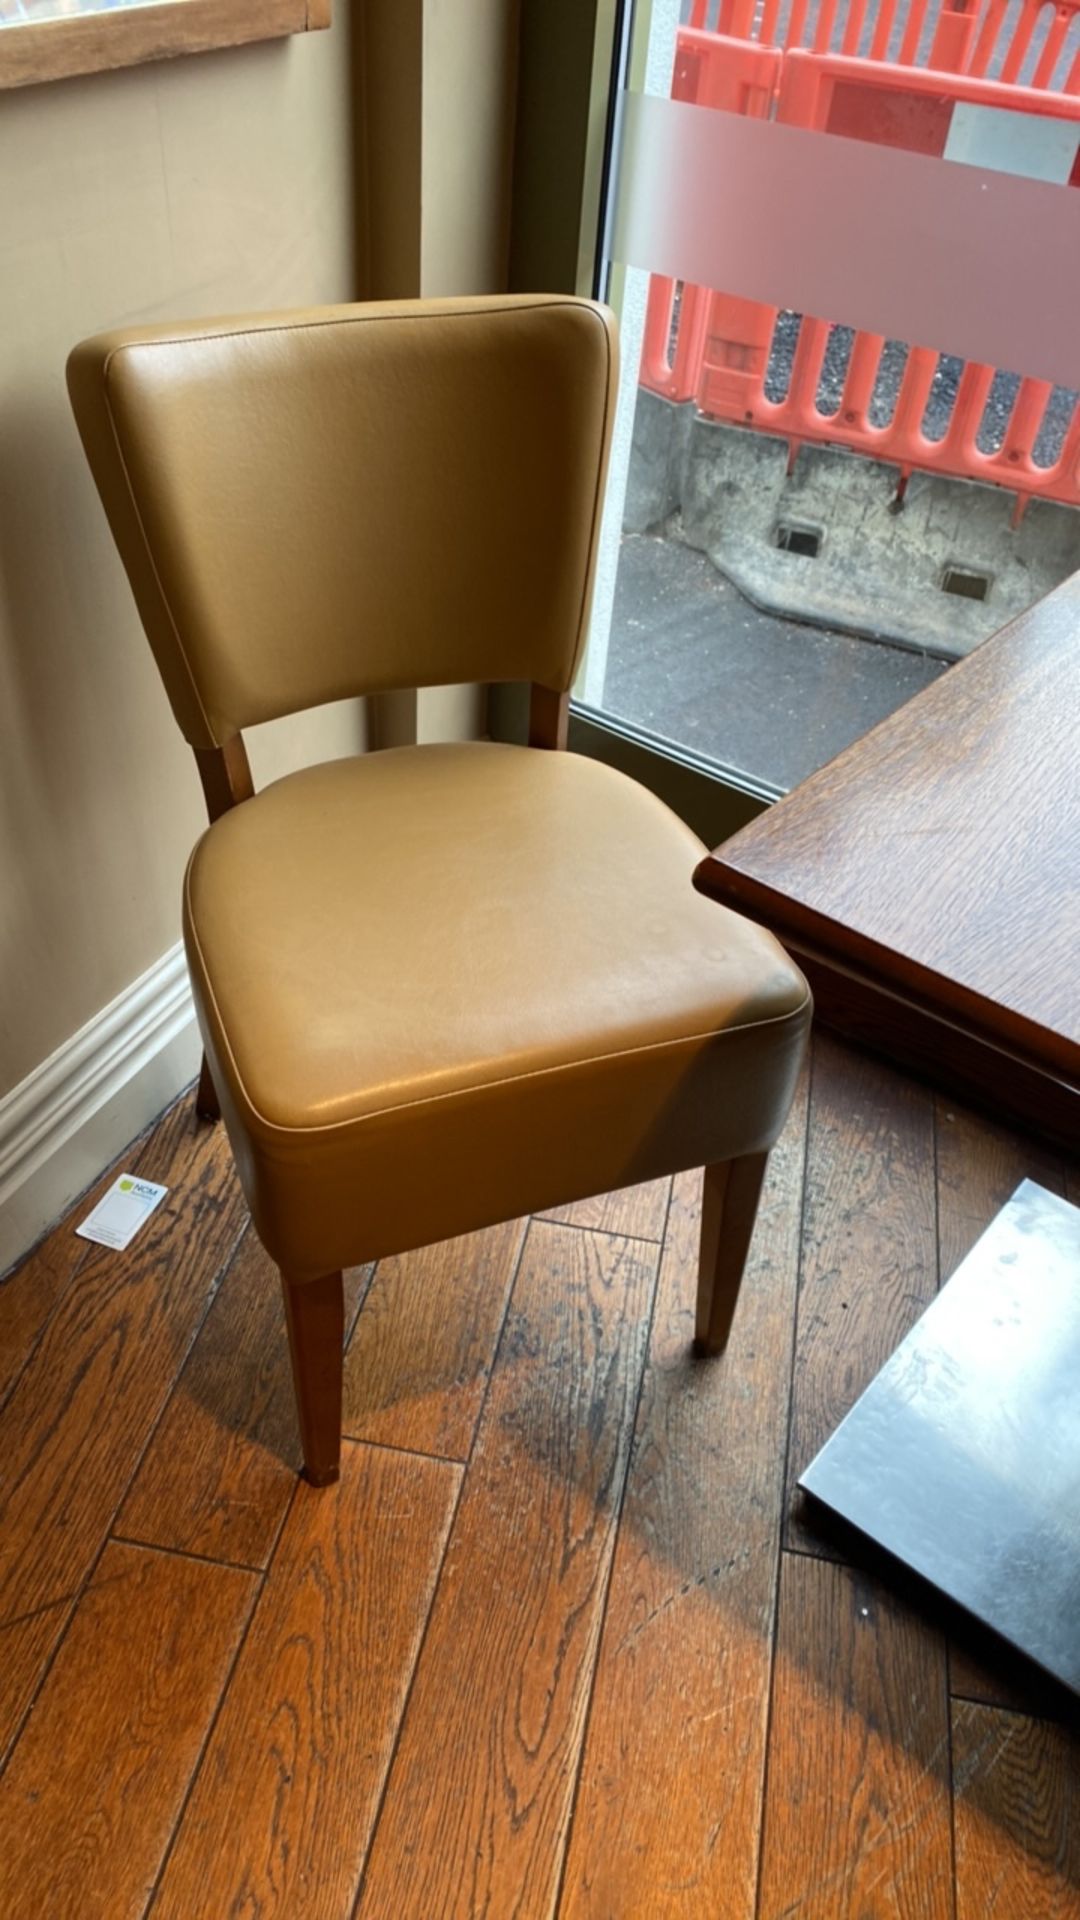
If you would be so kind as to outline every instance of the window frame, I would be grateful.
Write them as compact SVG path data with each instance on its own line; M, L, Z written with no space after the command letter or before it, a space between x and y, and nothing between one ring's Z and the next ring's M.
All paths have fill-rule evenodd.
M0 27L0 89L15 88L174 57L328 28L331 22L331 0L160 0L154 4L62 15L55 18L21 20Z

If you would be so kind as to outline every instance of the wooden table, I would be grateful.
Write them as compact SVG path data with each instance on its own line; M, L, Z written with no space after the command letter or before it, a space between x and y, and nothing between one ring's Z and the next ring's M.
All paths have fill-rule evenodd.
M703 860L694 878L698 888L770 927L798 957L813 985L820 1018L858 1040L1075 1148L1080 1136L1080 581L1076 575Z

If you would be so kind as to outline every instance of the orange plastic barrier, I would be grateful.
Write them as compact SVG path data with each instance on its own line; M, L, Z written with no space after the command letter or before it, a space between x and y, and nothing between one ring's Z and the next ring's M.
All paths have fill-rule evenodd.
M1080 0L1046 6L1023 0L1004 39L1007 1L943 3L934 16L931 0L885 0L869 22L869 0L851 0L845 20L837 20L837 0L821 0L812 18L804 0L720 0L715 31L706 30L707 0L696 0L692 26L680 29L672 97L933 154L944 153L956 104L999 107L1076 124L1080 138L1080 24ZM871 420L886 340L807 316L801 320L785 392L768 376L779 320L776 308L653 276L648 303L641 383L675 401L693 400L702 414L785 436L794 454L804 442L836 444L900 467L903 482L913 470L936 471L1008 487L1022 500L1035 495L1080 505L1080 406L1059 395L1049 450L1039 444L1052 387L1039 379L1020 380L1002 433L1001 391L995 399L996 434L986 412L996 371L970 363L963 367L951 403L937 395L933 439L925 429L940 362L938 352L915 346L908 349L889 418ZM827 391L822 372L831 342L833 368Z
M842 0L759 0L742 0L693 0L688 25L691 30L724 35L767 46L860 55L882 62L935 68L1072 93L1080 91L1080 32L1074 0L1024 0L1015 8L1012 0L878 0L847 0L846 11Z
M767 359L776 314L767 307L685 284L680 291L669 277L652 276L646 316L641 383L673 400L684 401L697 396L706 357L706 329L717 323L726 305L729 337L758 343L744 351L762 351ZM780 50L722 36L683 29L678 38L672 96L677 99L758 118L769 118L779 91L783 57Z

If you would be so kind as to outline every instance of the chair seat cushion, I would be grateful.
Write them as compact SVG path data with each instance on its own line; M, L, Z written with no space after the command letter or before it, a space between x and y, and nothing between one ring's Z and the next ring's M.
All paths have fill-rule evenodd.
M391 750L315 767L277 782L215 823L193 852L185 888L185 935L201 1023L248 1198L268 1249L292 1271L321 1272L526 1210L696 1163L769 1143L784 1116L810 1010L805 980L770 935L695 893L690 878L703 850L695 836L648 791L598 763L570 754L476 743Z

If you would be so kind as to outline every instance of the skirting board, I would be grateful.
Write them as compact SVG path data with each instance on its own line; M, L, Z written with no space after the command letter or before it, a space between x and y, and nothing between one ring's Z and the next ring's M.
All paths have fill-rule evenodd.
M200 1049L183 949L179 943L0 1101L0 1276L21 1259L42 1233L198 1071Z

